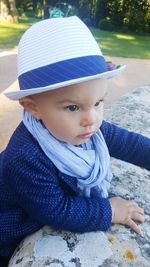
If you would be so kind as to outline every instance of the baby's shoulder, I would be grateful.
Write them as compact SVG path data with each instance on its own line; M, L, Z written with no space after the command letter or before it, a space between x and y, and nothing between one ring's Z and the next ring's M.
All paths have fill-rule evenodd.
M41 148L38 143L31 134L30 134L22 122L17 128L11 138L6 148L2 153L0 157L0 167L2 171L1 176L4 180L4 176L8 184L11 179L16 180L21 179L25 181L34 177L38 178L42 177L45 179L49 179L51 173L51 177L57 176L57 170L52 162L45 154Z
M5 158L5 160L11 161L19 159L18 160L27 158L36 157L34 158L40 157L40 155L44 156L43 155L42 151L38 143L33 136L32 136L23 123L24 122L21 122L16 129L12 135L6 148L3 153L3 155Z

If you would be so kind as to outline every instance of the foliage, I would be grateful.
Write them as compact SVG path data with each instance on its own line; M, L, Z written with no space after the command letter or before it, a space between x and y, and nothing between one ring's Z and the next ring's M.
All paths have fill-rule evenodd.
M101 20L106 19L109 14L108 2L110 1L107 0L97 0L96 8L95 21L96 26L98 26L98 25L100 21Z
M76 14L84 21L85 21L88 26L92 24L94 26L102 28L107 30L110 29L121 30L129 32L130 31L140 33L150 33L150 0L65 0L66 5L71 5L72 8L69 13L67 11L67 16ZM12 0L10 1L16 3L16 5L19 15L26 14L34 16L39 16L43 18L48 18L44 16L44 11L50 7L54 6L58 3L64 2L60 0ZM1 0L1 2L8 2L11 0Z
M107 18L106 19L102 19L99 21L98 28L102 29L100 30L113 31L114 29L114 27L111 19Z
M80 18L84 20L88 18L89 19L94 23L95 18L96 6L96 0L91 0L87 1L89 0L81 1L81 0L77 2L79 2L78 5L79 14Z
M129 30L133 30L139 32L149 32L150 34L150 6L149 1L145 0L125 0L127 1L123 1L123 11L125 15L124 14L123 20L123 24L128 27ZM130 5L130 10L129 8ZM148 27L149 25L149 29Z
M115 28L116 29L125 29L129 31L132 31L142 33L150 33L150 1L148 0L98 0L97 3L96 20L96 24L97 26L101 24L101 20L105 19L107 20L111 20L112 24Z

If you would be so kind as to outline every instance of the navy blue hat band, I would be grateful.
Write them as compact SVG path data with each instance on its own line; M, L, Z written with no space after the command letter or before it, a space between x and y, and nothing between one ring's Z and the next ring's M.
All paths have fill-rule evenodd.
M65 81L67 81L85 77L92 76L103 73L107 71L107 65L103 57L104 56L94 55L92 56L87 56L76 58L66 60L59 62L54 63L49 65L40 67L36 69L26 72L19 76L19 81L20 89L23 90L43 87L50 86L54 84L61 83Z

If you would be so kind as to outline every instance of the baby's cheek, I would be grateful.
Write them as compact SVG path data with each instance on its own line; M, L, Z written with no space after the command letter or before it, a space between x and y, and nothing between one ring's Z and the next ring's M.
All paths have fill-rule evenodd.
M65 141L65 137L66 138L70 135L70 131L69 130L71 129L69 129L64 126L63 126L60 128L55 129L55 134L60 140Z

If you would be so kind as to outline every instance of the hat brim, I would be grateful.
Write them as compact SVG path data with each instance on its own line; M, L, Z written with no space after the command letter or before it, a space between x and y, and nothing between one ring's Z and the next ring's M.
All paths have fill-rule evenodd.
M18 100L22 98L27 96L41 93L57 89L71 85L76 84L87 81L101 78L110 79L122 73L126 67L126 65L123 65L118 68L114 70L105 72L103 73L85 77L71 80L62 82L57 84L44 87L30 89L26 89L18 91L8 92L4 93L9 99L14 100Z

